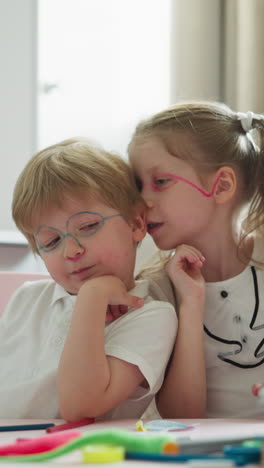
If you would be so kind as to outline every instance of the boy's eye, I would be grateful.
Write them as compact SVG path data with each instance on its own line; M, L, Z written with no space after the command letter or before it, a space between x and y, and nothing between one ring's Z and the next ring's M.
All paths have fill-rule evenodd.
M95 221L84 224L83 226L79 227L79 231L83 233L89 233L97 230L100 225L100 222L98 221Z
M42 244L44 248L50 250L48 249L52 249L57 246L60 242L61 238L60 236L57 236L52 239L48 241L44 242L42 243L44 244Z

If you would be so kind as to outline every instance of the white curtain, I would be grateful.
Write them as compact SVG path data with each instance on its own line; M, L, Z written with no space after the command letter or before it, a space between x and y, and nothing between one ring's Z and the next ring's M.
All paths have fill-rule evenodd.
M264 114L264 0L172 0L172 80L171 99L172 103L185 99L202 99L219 100L225 102L236 110L245 111L250 110Z
M171 45L171 62L172 66L171 73L171 101L174 103L180 100L199 99L221 100L221 71L220 67L221 63L220 57L221 47L221 7L220 0L172 0Z
M264 113L264 85L263 81L264 75L264 0L224 0L224 32L225 36L223 53L225 70L223 92L225 101L237 110L246 111L251 110L257 113Z

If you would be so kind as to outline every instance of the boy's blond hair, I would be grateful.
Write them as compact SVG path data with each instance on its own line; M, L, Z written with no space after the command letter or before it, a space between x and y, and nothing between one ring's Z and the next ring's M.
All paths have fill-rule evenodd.
M33 233L34 217L54 206L62 207L65 196L83 197L87 199L99 198L103 202L122 213L128 221L133 214L136 206L145 206L136 186L133 175L129 166L120 156L105 151L98 147L92 146L86 139L70 139L51 146L37 153L27 164L18 178L14 189L12 207L13 218L18 228L28 240L34 253L38 251Z

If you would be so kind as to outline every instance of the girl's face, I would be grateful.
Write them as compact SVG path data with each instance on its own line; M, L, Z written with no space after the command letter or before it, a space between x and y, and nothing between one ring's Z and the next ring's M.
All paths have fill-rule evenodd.
M107 275L113 275L118 277L124 282L128 289L132 288L134 284L133 276L137 243L145 237L145 220L138 213L129 224L119 212L100 201L87 201L76 198L66 198L63 203L63 208L55 207L37 217L34 227L34 235L39 248L39 252L50 274L56 282L71 294L77 294L82 284L88 280L97 277Z
M149 233L158 247L163 250L174 249L178 244L187 243L193 245L199 245L207 235L208 229L213 220L214 210L214 194L217 182L214 175L208 177L204 186L194 169L189 163L170 154L160 139L153 136L137 143L133 141L129 149L129 158L140 188L142 195L148 206L147 219L147 228ZM181 149L181 135L177 141L177 146Z

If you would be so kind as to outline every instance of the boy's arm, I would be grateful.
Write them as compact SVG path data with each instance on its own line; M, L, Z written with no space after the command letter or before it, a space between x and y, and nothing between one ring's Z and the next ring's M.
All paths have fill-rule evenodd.
M81 288L78 294L70 328L59 365L58 381L59 404L62 417L67 420L81 419L86 416L95 417L103 414L127 399L132 392L144 381L144 377L137 366L113 357L106 356L104 339L105 319L108 304L124 304L130 307L138 307L142 305L142 299L129 295L122 281L112 276L105 276L87 281Z
M203 266L204 259L196 249L188 246L180 246L166 268L167 272L177 291L178 303L178 316L179 320L177 338L172 356L162 388L156 398L157 406L162 417L173 418L200 418L204 417L206 405L206 377L204 351L204 344L203 323L205 291L203 278L199 269Z

